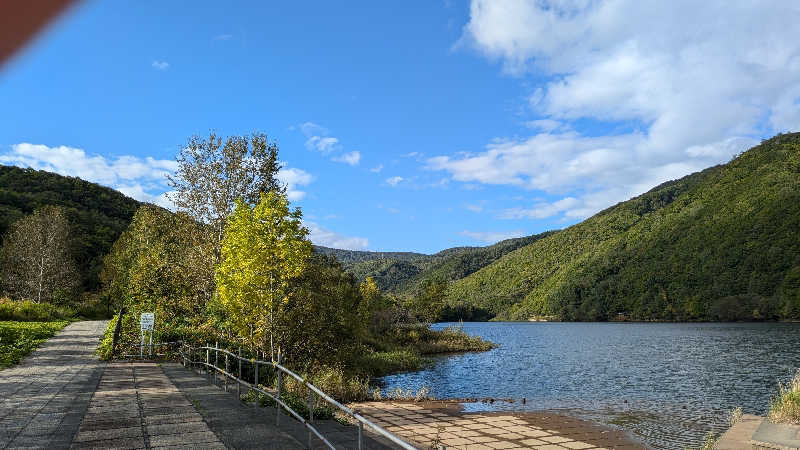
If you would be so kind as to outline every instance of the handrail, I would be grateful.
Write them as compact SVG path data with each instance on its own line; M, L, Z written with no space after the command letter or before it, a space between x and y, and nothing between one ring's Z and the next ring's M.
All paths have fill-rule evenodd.
M276 402L277 414L277 420L279 420L281 407L303 424L309 431L309 447L311 447L311 432L331 449L336 448L312 425L313 419L313 395L316 394L328 403L334 406L358 422L358 450L363 449L363 426L367 426L375 432L402 448L408 450L417 450L413 446L354 411L335 400L302 377L280 364L280 354L278 361L267 361L245 358L230 351L212 345L193 347L184 343L181 347L181 355L184 361L184 365L191 364L205 366L207 374L210 367L215 370L215 380L217 371L225 377L227 391L227 379L230 378L238 383L236 388L241 389L241 385L266 395ZM258 371L256 377L255 383L250 383L228 372L228 357L239 361L239 376L241 376L241 363L245 361L257 367L261 365L271 366L278 370L277 391L277 396L272 393L261 388L257 384ZM280 371L302 383L309 391L309 420L305 419L280 399L281 387ZM191 359L184 351L188 348L190 357L194 350L206 350L206 361ZM217 366L220 353L226 356L225 370ZM214 351L214 363L211 363L210 351Z

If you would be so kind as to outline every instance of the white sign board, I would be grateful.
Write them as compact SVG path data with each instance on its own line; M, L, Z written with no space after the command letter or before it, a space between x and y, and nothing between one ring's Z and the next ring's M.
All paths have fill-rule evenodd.
M141 329L143 331L147 330L152 331L154 327L154 313L149 312L147 313L142 313L140 321Z

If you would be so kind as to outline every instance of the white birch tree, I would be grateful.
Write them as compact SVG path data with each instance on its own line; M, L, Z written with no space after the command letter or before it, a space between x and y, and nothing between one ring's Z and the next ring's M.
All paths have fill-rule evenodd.
M35 302L51 302L58 293L69 294L79 285L79 277L69 244L70 234L69 223L62 209L54 206L46 206L19 220L12 225L4 240L2 260L3 272L3 281L6 291L13 297L19 299L29 299Z

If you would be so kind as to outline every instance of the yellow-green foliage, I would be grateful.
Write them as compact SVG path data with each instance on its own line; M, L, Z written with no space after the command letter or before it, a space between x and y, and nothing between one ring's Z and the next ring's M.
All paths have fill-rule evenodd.
M28 300L16 301L5 298L0 298L0 321L51 321L61 319L68 319L74 317L74 311L65 307L60 307L47 303L38 303Z
M768 416L772 422L779 423L800 424L800 368L788 385L779 384L779 394L771 404Z
M261 195L259 202L254 208L238 200L234 212L228 220L222 245L222 261L215 273L220 301L237 333L250 348L272 351L267 345L271 336L275 338L275 323L285 320L284 313L293 293L290 289L290 282L302 274L312 253L311 243L305 238L308 232L301 223L299 210L290 211L287 196L274 192Z
M744 153L726 165L717 166L659 186L644 194L610 208L580 223L507 254L489 266L450 284L447 294L448 302L455 307L466 305L491 310L500 318L525 320L535 316L554 315L565 320L611 320L622 314L633 319L683 320L800 319L800 240L796 237L800 224L800 174L794 161L800 161L800 134L780 135Z
M19 362L29 353L41 344L54 335L70 322L64 321L38 322L22 322L0 321L0 369L8 367Z
M175 214L163 209L152 206L143 206L136 213L130 226L113 246L111 252L106 258L102 275L107 285L107 291L115 305L125 304L127 312L123 320L124 341L138 341L138 323L141 312L155 312L154 339L158 341L170 341L180 329L198 329L213 326L206 321L206 304L213 298L214 288L212 279L213 266L210 262L213 252L202 226L184 214Z

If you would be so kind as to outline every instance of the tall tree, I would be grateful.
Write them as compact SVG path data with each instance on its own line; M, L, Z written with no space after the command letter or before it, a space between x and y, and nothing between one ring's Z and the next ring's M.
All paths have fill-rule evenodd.
M175 176L168 176L169 184L175 190L169 197L180 211L184 211L199 221L209 226L210 237L216 250L212 263L217 264L220 246L224 235L225 221L233 211L235 202L239 199L252 206L259 202L259 194L274 191L284 193L284 187L276 177L280 168L277 143L268 141L267 136L263 133L241 136L230 136L224 140L212 132L207 139L195 135L181 148L177 159L178 167Z
M225 236L222 246L222 260L217 269L216 278L219 298L238 333L252 348L266 349L269 337L269 352L274 355L275 320L279 320L291 295L290 282L302 274L312 253L312 245L306 238L308 230L301 225L301 213L299 209L290 210L288 200L284 194L271 191L261 195L258 204L253 207L238 199L236 207L225 228Z
M6 288L13 297L30 299L36 302L51 301L58 295L69 295L79 282L78 274L69 244L70 226L63 210L57 207L46 206L19 220L13 224L4 241L3 250L3 280Z

